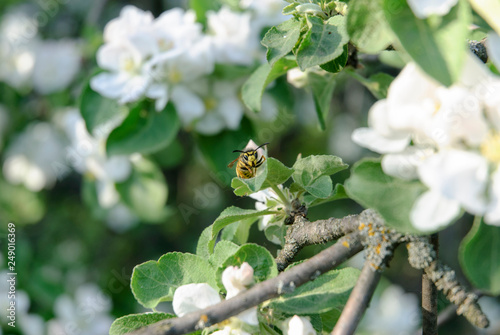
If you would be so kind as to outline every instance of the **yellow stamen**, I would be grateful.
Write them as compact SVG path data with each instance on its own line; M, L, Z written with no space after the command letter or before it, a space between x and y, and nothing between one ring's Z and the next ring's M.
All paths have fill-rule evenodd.
M490 133L482 143L481 142L480 151L485 158L494 163L500 163L500 133Z
M182 79L182 73L179 71L175 69L174 69L169 73L168 77L170 82L174 84L179 83Z
M217 105L217 100L215 98L209 97L207 98L205 98L204 101L205 109L208 110L213 110Z

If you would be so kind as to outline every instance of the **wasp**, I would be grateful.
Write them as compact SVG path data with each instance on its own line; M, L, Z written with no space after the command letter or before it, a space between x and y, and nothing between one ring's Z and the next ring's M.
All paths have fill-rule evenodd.
M241 150L235 150L232 152L238 152L242 153L238 157L227 166L231 169L237 161L236 169L236 173L238 177L243 179L247 179L255 177L257 168L261 166L264 162L266 158L262 155L259 156L258 149L270 143L266 143L261 145L254 149L247 149L243 151Z

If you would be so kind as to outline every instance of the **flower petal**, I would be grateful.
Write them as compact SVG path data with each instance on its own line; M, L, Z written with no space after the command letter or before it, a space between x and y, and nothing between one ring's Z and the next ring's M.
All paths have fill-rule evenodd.
M451 200L444 197L438 192L436 192L429 190L421 195L414 204L410 213L410 219L413 226L422 231L435 231L447 225L460 215L460 204L455 200Z
M385 153L394 153L402 151L406 148L410 141L410 136L406 135L390 137L385 137L380 134L376 131L370 128L358 128L352 133L351 137L353 141L359 145L367 148L371 150L382 154Z
M172 304L175 314L180 317L191 312L203 309L209 306L219 303L221 299L217 291L209 285L205 283L201 283L199 284L189 284L178 287L174 293Z
M421 181L434 191L439 193L444 197L458 201L466 210L473 214L482 215L486 210L487 202L486 195L486 191L488 180L488 163L485 158L476 153L460 150L447 150L438 153L428 158L419 166L418 171Z

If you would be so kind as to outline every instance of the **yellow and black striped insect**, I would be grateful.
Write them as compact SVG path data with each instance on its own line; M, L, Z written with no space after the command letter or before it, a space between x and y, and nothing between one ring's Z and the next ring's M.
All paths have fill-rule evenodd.
M238 177L243 179L247 179L255 177L258 166L259 167L263 164L266 158L262 155L259 156L258 149L270 143L265 143L253 149L248 149L244 151L240 150L235 150L232 152L238 152L242 153L238 157L227 166L231 169L237 161L236 169L236 173Z

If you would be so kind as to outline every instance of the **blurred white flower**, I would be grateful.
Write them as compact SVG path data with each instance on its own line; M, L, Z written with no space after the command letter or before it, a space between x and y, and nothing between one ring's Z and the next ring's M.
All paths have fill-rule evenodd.
M36 91L41 94L48 94L60 91L68 87L77 75L80 69L81 53L77 42L70 40L53 40L40 42L36 49L34 69L33 72L33 84Z
M109 208L116 204L119 200L119 196L113 184L124 181L129 177L132 169L130 157L121 155L107 157L105 150L105 141L112 128L103 127L104 130L93 136L88 133L83 119L77 110L71 110L66 112L62 120L63 126L70 140L71 144L67 149L67 157L71 157L71 163L78 173L88 173L96 178L97 193L99 204L104 208ZM110 122L116 122L115 120Z
M315 335L317 334L308 318L295 315L291 318L286 319L283 323L283 331L285 335Z
M382 168L386 174L409 180L419 178L429 189L414 204L410 217L414 226L424 231L432 231L444 226L459 215L462 208L475 215L484 215L486 223L500 225L500 107L500 78L494 76L474 55L468 55L461 79L450 87L443 87L420 71L415 64L408 64L390 86L387 97L374 104L369 113L368 122L369 128L359 128L353 132L352 139L358 144L384 155L382 159Z
M221 299L217 291L208 284L203 283L199 284L189 284L178 287L174 293L172 305L176 315L181 316L210 306L219 303ZM231 298L244 291L250 285L254 283L253 276L254 270L248 263L244 262L241 267L231 266L225 269L222 275L222 282L227 291L227 299ZM230 319L230 324L226 326L221 331L215 332L218 334L247 334L242 329L247 324L253 326L258 325L257 312L256 306L247 310Z
M244 109L243 105L238 97L239 88L242 87L238 83L226 81L210 81L207 79L200 79L190 85L190 89L198 95L198 99L201 99L204 109L203 115L196 121L195 126L196 131L205 135L213 135L218 133L225 128L233 130L238 128L244 113ZM183 119L186 119L184 115Z
M414 334L420 322L420 310L419 301L416 295L411 293L407 293L400 287L396 285L391 285L384 290L380 296L375 296L372 300L360 324L360 334L381 335L393 335Z
M108 209L106 216L106 222L109 227L116 232L120 233L128 230L135 226L139 223L139 219L128 207L121 203L117 203Z
M250 25L251 13L239 13L231 11L228 7L223 6L218 12L207 11L207 19L208 33L211 37L211 40L214 50L215 63L230 63L242 65L251 65L255 60L258 55L260 47L258 33L252 30Z
M35 55L37 46L39 42L37 35L38 29L35 17L31 15L20 7L4 14L0 22L0 80L19 90L31 88L32 76L35 63Z
M416 17L421 18L419 19L424 19L432 15L436 15L441 16L445 15L449 12L451 8L457 4L458 0L408 0L408 4L412 10Z
M178 287L174 293L172 305L174 311L177 316L181 317L189 313L206 308L207 307L219 303L221 299L218 292L209 285L205 283L201 283L197 284L189 284Z
M85 284L78 288L73 299L66 294L60 296L55 300L54 309L55 318L48 322L48 334L53 335L70 335L76 333L83 335L107 335L110 327L114 319L110 314L111 308L111 299L107 296L94 284Z
M45 188L51 188L59 177L53 163L63 161L64 155L64 145L63 138L59 134L54 126L46 122L34 122L26 127L23 132L16 136L7 148L5 152L5 160L3 166L3 173L7 181L13 184L23 184L31 191L37 192Z
M152 58L145 66L145 71L153 77L156 81L147 89L146 96L156 100L155 106L157 111L162 110L171 99L174 104L181 120L186 125L190 124L194 119L201 116L204 110L203 102L190 88L193 84L203 76L209 74L213 71L214 65L209 39L203 38L190 47L173 49L162 53Z
M103 35L105 42L113 42L122 39L126 39L139 33L146 33L150 31L154 18L152 14L148 11L144 11L132 5L128 5L123 7L118 18L113 19L106 24Z

